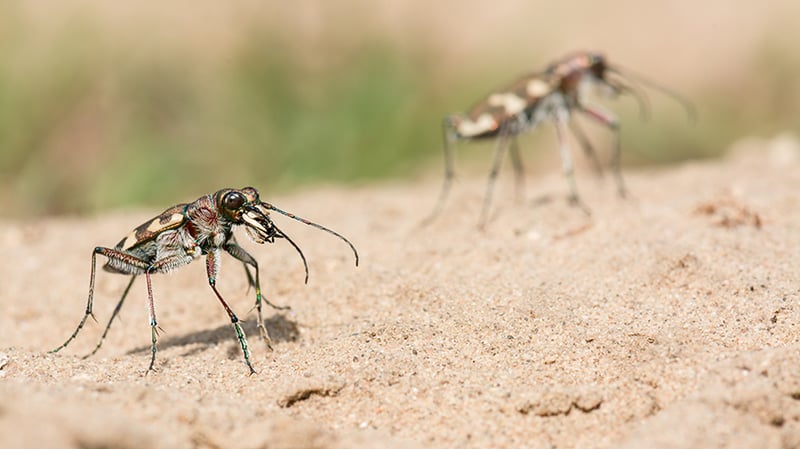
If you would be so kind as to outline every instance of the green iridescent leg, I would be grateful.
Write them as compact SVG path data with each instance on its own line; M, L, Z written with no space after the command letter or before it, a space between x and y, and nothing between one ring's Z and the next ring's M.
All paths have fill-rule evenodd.
M254 287L256 295L255 306L257 312L258 328L262 339L270 350L272 350L271 341L262 316L262 302L277 310L289 310L290 306L278 306L263 297L260 285L260 278L257 261L248 253L244 249L235 243L229 243L224 246L225 251L244 264L250 285ZM254 281L249 269L248 265L253 267L256 273Z

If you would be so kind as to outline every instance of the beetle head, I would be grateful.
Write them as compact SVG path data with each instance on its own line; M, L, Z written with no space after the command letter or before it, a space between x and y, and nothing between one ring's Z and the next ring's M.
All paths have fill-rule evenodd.
M591 73L594 76L599 79L605 79L607 64L605 57L599 53L588 52L583 55L583 63L585 66L587 71Z
M244 225L248 236L258 243L273 242L275 237L282 237L282 233L275 226L269 216L269 212L261 206L257 189L250 187L246 187L242 189L225 189L218 191L215 195L215 199L219 213L237 225Z
M352 243L337 232L293 214L282 210L269 203L261 201L257 189L250 187L239 189L224 189L217 192L214 197L219 212L236 225L244 225L248 236L256 242L262 244L266 242L273 243L275 238L282 238L289 242L299 254L303 261L306 273L306 283L308 279L308 268L305 257L299 247L282 231L276 227L269 215L269 211L273 211L308 225L329 233L341 239L348 244L354 253L356 265L358 265L358 254Z

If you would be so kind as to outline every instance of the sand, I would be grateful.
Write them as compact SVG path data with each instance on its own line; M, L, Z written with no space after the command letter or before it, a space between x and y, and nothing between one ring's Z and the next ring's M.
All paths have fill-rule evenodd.
M578 178L591 217L565 202L566 185L556 170L526 181L526 201L515 202L510 173L500 178L491 222L483 233L476 228L485 181L481 174L460 177L444 215L427 229L416 226L430 208L441 181L434 176L412 182L350 188L317 188L267 199L349 236L363 259L356 269L347 246L329 235L279 217L274 220L304 249L312 276L305 286L301 261L285 241L269 246L243 243L260 260L266 296L291 311L266 310L274 348L272 353L259 340L243 270L230 257L223 260L219 289L245 321L257 374L249 377L229 321L206 281L203 263L195 263L172 274L154 276L153 285L161 333L155 371L146 375L150 339L144 282L139 279L103 347L94 357L82 359L95 345L128 279L99 271L95 299L96 323L91 321L71 345L57 354L47 354L70 335L85 309L92 247L114 243L161 209L113 212L97 216L0 223L3 280L0 286L0 442L1 448L572 448L800 448L800 151L795 140L744 141L724 159L625 172L633 199L619 200L609 177L598 179L583 171Z

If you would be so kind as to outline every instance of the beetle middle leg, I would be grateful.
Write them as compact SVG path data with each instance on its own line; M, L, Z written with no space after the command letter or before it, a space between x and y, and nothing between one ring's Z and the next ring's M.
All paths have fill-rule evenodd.
M147 305L151 329L151 361L145 374L154 370L154 366L157 349L157 337L158 333L157 331L158 327L155 313L155 309L152 291L151 276L151 271L149 268L145 273L147 287L148 301Z
M515 198L517 202L522 202L524 199L524 177L525 177L523 164L519 149L517 136L515 134L510 143L509 152L515 176Z
M569 147L566 139L567 135L567 118L557 116L555 119L555 125L560 151L562 163L562 170L568 181L570 188L570 193L569 202L581 208L589 216L590 210L580 199L577 192L577 186L574 174L574 169Z
M502 126L496 138L496 146L494 160L489 176L481 214L479 222L479 229L483 230L488 220L491 201L493 190L505 153L509 146L509 138L513 139L508 126Z
M569 121L570 129L577 139L586 156L591 162L593 169L598 177L603 176L603 170L602 165L591 142L581 127L576 120L573 119Z

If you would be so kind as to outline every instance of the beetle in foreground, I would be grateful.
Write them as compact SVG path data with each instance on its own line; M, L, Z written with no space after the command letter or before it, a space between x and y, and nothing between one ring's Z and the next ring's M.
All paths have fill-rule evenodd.
M61 345L50 352L57 352L67 346L78 334L89 316L94 317L92 310L97 254L103 255L108 259L103 268L107 271L132 276L113 312L97 346L87 357L97 352L120 309L136 277L144 273L147 282L148 304L152 341L150 362L147 372L153 370L157 348L157 325L151 283L151 274L168 272L190 263L205 254L208 282L231 320L243 353L244 360L251 374L256 373L251 362L246 337L237 317L217 290L216 285L222 250L244 264L249 284L255 289L258 326L263 339L271 349L269 337L262 317L262 301L279 310L281 309L262 297L257 261L237 243L233 234L233 227L243 225L249 237L258 243L274 243L275 238L282 238L288 241L300 255L305 269L305 281L308 282L308 266L302 251L285 233L276 227L269 216L271 210L332 234L346 242L354 253L356 267L358 263L358 253L352 243L337 232L287 212L259 199L258 191L250 186L242 189L222 189L212 195L205 195L191 203L173 206L155 218L139 226L113 248L95 247L92 253L92 267L86 312L72 335ZM255 271L255 279L249 270L251 266Z
M510 152L518 193L521 188L523 169L517 142L517 135L531 130L547 119L554 123L559 143L563 172L570 186L570 201L588 212L587 208L580 202L573 173L573 165L566 139L568 129L572 131L597 172L601 172L601 166L587 137L575 120L571 120L571 113L576 110L611 130L614 135L612 165L619 195L624 196L626 191L621 174L620 161L620 126L617 116L597 105L589 104L585 97L589 87L596 86L604 88L610 95L631 94L638 102L642 116L647 118L649 102L642 85L653 88L674 99L684 107L692 122L695 115L693 105L682 97L668 89L628 70L609 64L604 56L590 52L576 52L548 66L544 71L523 76L504 88L493 92L473 106L467 114L456 114L445 117L442 124L445 165L445 179L437 202L432 212L422 223L427 224L433 221L442 210L454 176L453 160L451 146L458 140L496 139L496 148L483 205L479 226L483 228L487 220L493 187L506 150Z

